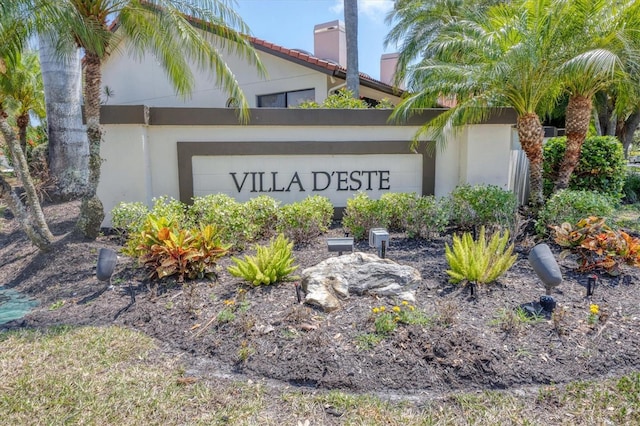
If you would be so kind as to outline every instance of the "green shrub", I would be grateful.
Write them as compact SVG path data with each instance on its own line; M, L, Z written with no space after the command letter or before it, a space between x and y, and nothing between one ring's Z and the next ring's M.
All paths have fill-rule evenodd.
M389 231L401 232L404 231L404 225L403 223L406 215L410 208L416 204L416 201L419 197L414 193L391 193L383 193L380 198L381 207L383 211L383 217L386 218L387 224Z
M254 231L255 233L254 238L270 237L275 231L278 221L280 205L279 201L271 197L265 195L261 195L244 203L244 209L246 213L248 221L255 227Z
M563 190L556 193L547 200L543 209L539 212L535 227L536 231L539 235L546 235L549 231L549 226L560 225L565 222L574 224L583 218L591 216L595 216L604 217L609 216L613 213L615 206L611 198L598 192L581 190Z
M413 238L421 237L427 239L445 230L449 222L449 203L445 201L439 200L432 196L422 196L414 200L407 209L402 219L402 227L407 233L408 237Z
M149 215L166 218L169 222L179 224L184 228L192 227L193 223L187 215L187 209L185 205L179 201L167 196L162 196L153 199L153 206L150 210L142 202L121 202L111 210L113 228L124 235L129 235L139 233L143 228L147 220Z
M305 101L298 105L297 108L308 109L316 109L320 108L335 109L363 109L370 108L366 101L359 99L355 99L352 92L345 87L330 95L320 104L314 101ZM390 103L387 99L386 106Z
M174 275L178 275L178 281L182 283L185 279L210 278L215 274L216 260L227 253L227 247L223 246L214 227L208 225L198 229L189 230L181 228L167 218L149 215L139 237L140 243L135 249L140 263L151 270L150 277L160 279Z
M188 207L180 201L167 196L161 196L159 197L153 198L153 205L150 211L150 213L157 217L166 217L175 222L185 229L194 226L194 222L188 217Z
M301 201L282 206L280 210L280 215L277 227L277 231L297 243L307 243L319 235L328 231L331 225L333 216L333 206L330 200L326 197L315 195L317 196L310 196Z
M634 204L640 202L640 173L633 171L628 171L624 182L623 189L623 202L630 204Z
M493 185L461 185L454 189L450 195L451 224L463 230L468 230L484 226L488 228L511 229L515 222L517 207L517 200L514 193Z
M111 212L112 218L112 225L115 230L124 235L128 235L141 231L147 216L149 214L149 210L142 202L133 202L129 203L121 202L113 208Z
M626 176L626 162L623 149L618 139L612 136L596 136L586 138L582 147L579 161L570 179L568 189L597 191L618 199L622 196L622 192ZM544 179L544 192L548 196L552 193L554 185L566 148L566 137L550 138L545 144L544 149L543 175Z
M201 225L212 225L216 227L222 240L236 250L241 250L245 247L247 242L254 240L259 231L260 226L251 222L251 219L244 204L238 202L233 198L225 194L212 194L202 197L194 197L192 205L189 210L192 220Z
M245 255L244 260L237 258L231 258L235 265L228 267L228 271L233 275L237 277L241 277L250 282L255 286L275 284L290 275L298 266L292 266L294 259L292 255L293 243L288 241L281 233L276 239L272 239L269 246L265 246L255 245L256 255L254 256Z
M368 236L368 233L371 228L381 227L386 228L389 222L387 215L388 211L385 207L382 200L372 200L365 192L359 192L353 197L347 200L347 203L342 220L342 226L356 239L362 239Z
M481 227L479 237L474 241L471 233L464 233L461 237L454 235L452 248L445 244L445 254L450 269L446 271L452 283L468 282L479 284L491 283L507 271L515 262L518 256L512 255L513 244L507 247L507 243L509 239L509 232L505 231L501 236L499 232L495 232L487 244L485 236L485 228Z

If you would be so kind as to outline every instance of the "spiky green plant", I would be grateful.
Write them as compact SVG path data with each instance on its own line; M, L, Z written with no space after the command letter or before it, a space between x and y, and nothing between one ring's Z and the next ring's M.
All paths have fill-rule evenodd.
M469 282L480 284L491 283L507 271L515 262L517 256L512 254L513 244L507 247L507 243L509 239L509 234L507 230L502 234L496 232L487 243L484 228L483 226L476 241L470 233L464 233L461 237L454 234L452 247L445 245L446 256L450 269L446 271L452 283Z
M273 284L282 280L291 274L298 266L292 266L294 259L292 255L293 245L282 233L276 239L272 239L268 246L255 245L256 255L254 256L245 255L243 260L235 257L231 260L236 264L228 267L228 271L233 275L238 277L242 277L256 286Z

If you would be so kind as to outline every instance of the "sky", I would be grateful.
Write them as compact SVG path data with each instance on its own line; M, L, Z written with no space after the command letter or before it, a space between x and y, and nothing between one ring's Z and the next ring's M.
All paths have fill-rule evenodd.
M344 22L343 0L237 0L236 10L250 28L253 36L291 49L302 49L313 53L313 31L315 25L339 19ZM393 0L358 0L359 27L358 32L359 70L376 79L380 78L380 58L383 53L388 53L396 51L393 45L386 49L383 46L384 39L390 29L385 23L386 14L393 6Z

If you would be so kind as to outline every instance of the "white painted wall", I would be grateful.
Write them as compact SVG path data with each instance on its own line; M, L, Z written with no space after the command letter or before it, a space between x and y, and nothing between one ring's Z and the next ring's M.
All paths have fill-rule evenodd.
M170 83L159 63L151 54L144 55L132 54L124 44L113 52L102 66L103 77L102 81L103 87L107 86L114 95L107 100L108 105L146 105L152 107L226 107L228 95L217 87L213 72L200 70L194 62L189 65L194 75L195 83L193 93L186 99L179 97ZM267 72L267 77L261 77L253 65L231 52L225 54L224 59L240 85L251 108L257 107L257 96L288 91L315 89L316 102L321 103L327 96L329 89L345 81L331 77L326 74L267 53L258 50L258 54ZM387 98L397 103L400 99L366 87L361 87L361 94L376 99Z
M182 99L176 93L159 64L151 54L140 58L131 55L123 48L113 53L103 66L103 86L107 86L115 94L106 102L111 105L144 105L159 107L178 107L182 106L197 107L225 107L229 96L217 88L213 73L199 70L195 64L190 65L195 78L194 90L189 99ZM244 92L250 107L256 107L257 96L280 92L315 88L317 100L322 101L327 95L327 76L321 73L274 56L259 52L260 57L268 73L267 80L260 77L254 67L235 55L228 55L224 58Z

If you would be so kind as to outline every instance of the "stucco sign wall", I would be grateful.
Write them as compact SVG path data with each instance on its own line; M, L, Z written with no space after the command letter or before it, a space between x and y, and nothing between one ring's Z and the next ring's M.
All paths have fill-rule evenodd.
M293 202L310 195L320 195L328 197L336 206L345 206L348 198L358 191L363 191L375 198L386 192L422 192L422 156L417 154L366 154L362 155L343 155L231 156L194 156L192 160L193 174L193 196L203 196L208 194L225 193L240 201L245 201L259 195L268 195L285 203Z

